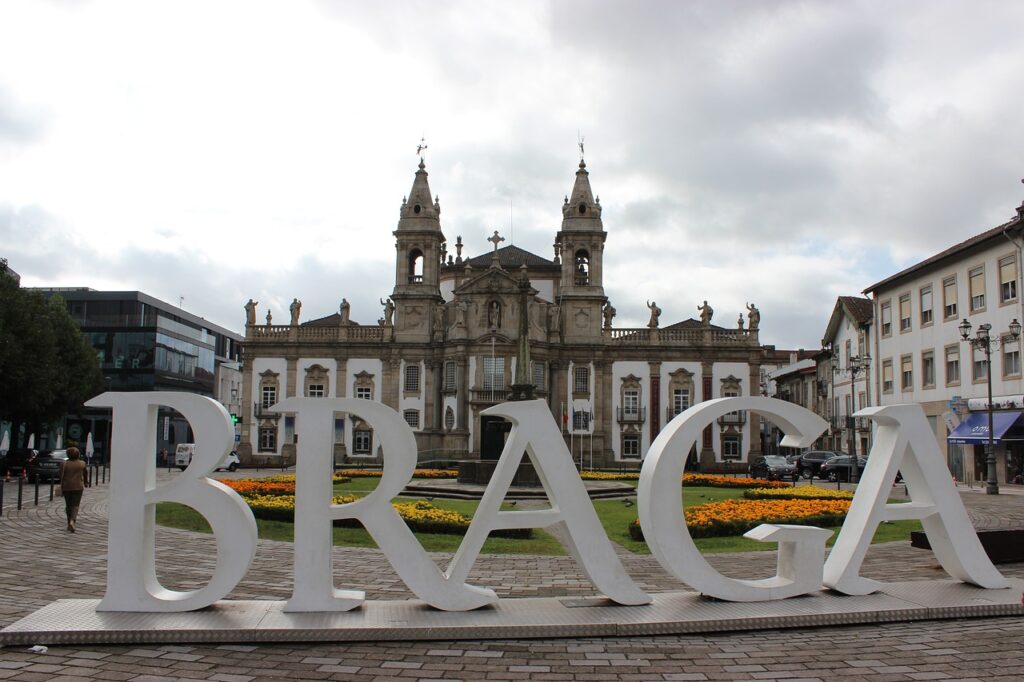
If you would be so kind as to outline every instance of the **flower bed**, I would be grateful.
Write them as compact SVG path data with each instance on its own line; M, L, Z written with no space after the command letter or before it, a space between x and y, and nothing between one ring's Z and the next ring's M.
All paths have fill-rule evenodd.
M732 488L768 488L779 489L792 487L790 483L779 481L761 481L745 477L737 478L716 475L694 474L684 474L682 485Z
M808 485L796 487L779 489L762 487L745 490L743 494L744 498L753 500L776 499L823 500L853 500L853 492L849 491L821 488Z
M580 471L580 478L584 480L616 481L627 480L639 480L639 472L614 472L592 471Z
M457 478L459 471L452 469L415 469L413 476L415 478L426 478L430 479L453 478ZM363 469L343 469L335 474L336 482L339 477L360 478L370 478L374 477L378 478L382 476L382 470L374 469L367 470Z
M850 505L849 500L748 500L738 499L708 503L685 509L685 519L690 535L695 538L740 535L764 523L790 523L823 527L841 525ZM637 518L629 527L630 536L635 540L644 541L642 529Z

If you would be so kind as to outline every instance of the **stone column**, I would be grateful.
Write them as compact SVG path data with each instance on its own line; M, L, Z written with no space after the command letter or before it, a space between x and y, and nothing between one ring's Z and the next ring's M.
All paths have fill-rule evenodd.
M399 399L401 366L401 362L398 358L390 357L383 360L382 365L381 392L381 402L391 408L397 411L399 407Z
M297 376L297 355L292 354L287 357L287 361L285 395L287 397L295 397L300 394L296 392Z
M749 439L749 447L748 462L751 458L762 455L761 442L760 416L748 410L747 415L748 423L747 436ZM760 383L760 365L756 363L752 363L748 365L749 369L749 395L754 396L759 395Z
M598 440L600 444L600 457L598 464L602 466L612 463L614 445L612 441L614 415L612 405L612 398L614 389L613 382L612 363L605 360L595 360L595 398L594 402L596 415L595 436L599 436Z
M428 378L424 386L425 407L424 424L428 423L428 414L430 429L439 432L442 427L442 408L443 402L441 392L441 371L443 363L436 360L426 360L425 365L427 369L426 373Z
M661 361L649 361L650 394L649 399L650 439L652 443L660 432L660 411L661 407L660 398L661 393L660 388Z
M468 431L469 394L468 357L463 349L456 361L457 367L457 418L456 423L459 430ZM468 444L468 450L471 450L471 444Z
M258 434L254 422L255 416L253 406L253 365L251 357L247 354L243 354L242 369L242 385L241 410L240 415L242 419L240 433L239 456L251 456L253 449L252 439L254 434Z
M550 385L549 400L549 404L559 426L560 431L563 430L563 423L562 418L565 400L564 391L564 371L565 363L553 359L549 364L549 379Z

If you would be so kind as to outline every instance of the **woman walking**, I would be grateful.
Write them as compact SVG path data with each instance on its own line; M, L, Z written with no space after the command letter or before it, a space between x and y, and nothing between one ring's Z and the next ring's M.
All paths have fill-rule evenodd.
M80 450L76 447L71 447L67 449L68 460L61 464L59 479L62 496L64 497L67 520L67 530L75 533L75 525L80 504L84 489L89 486L89 478L87 466L80 458Z

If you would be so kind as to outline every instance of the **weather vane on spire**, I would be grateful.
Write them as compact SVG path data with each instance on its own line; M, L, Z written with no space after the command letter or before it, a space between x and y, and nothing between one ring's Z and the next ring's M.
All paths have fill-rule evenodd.
M425 142L425 137L421 137L420 143L417 147L416 154L420 157L421 163L423 160L423 152L429 147Z
M578 133L578 145L580 150L581 158L581 163L584 158L584 138Z

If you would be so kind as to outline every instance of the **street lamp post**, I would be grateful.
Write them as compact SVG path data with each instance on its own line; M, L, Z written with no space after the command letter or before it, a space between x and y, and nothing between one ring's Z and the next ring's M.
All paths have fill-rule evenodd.
M999 488L997 479L993 432L993 410L991 368L991 351L999 345L999 341L991 337L991 324L986 323L980 324L974 338L969 338L972 326L969 320L965 318L958 327L963 340L968 342L972 348L981 348L985 354L986 364L988 436L985 448L986 468L986 493L992 495L999 494ZM1015 340L1019 338L1022 326L1015 317L1009 325L1010 334ZM973 352L972 354L972 373L973 371Z
M847 415L845 427L848 432L848 451L851 462L850 483L856 483L859 477L859 464L856 452L856 419L853 415L853 411L856 411L856 379L861 372L865 373L866 385L868 377L867 372L870 365L871 358L869 354L848 357L848 365L844 368L838 365L839 354L837 350L834 356L836 363L833 367L833 375L842 373L850 375L850 405L851 413ZM838 425L838 414L835 419Z

